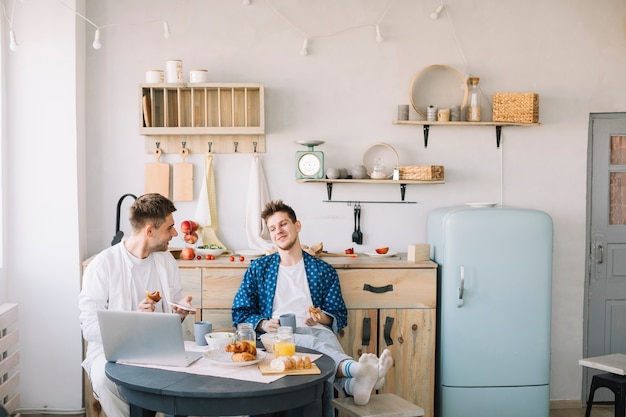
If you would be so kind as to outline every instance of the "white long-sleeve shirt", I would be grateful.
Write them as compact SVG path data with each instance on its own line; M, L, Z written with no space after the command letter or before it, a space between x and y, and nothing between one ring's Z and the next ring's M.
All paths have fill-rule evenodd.
M102 340L96 311L103 309L126 311L136 311L139 302L145 298L145 291L160 291L162 297L157 306L156 311L171 312L169 302L178 302L182 297L182 286L178 266L174 258L168 251L151 253L146 259L135 258L124 246L124 241L102 251L88 265L83 276L82 289L79 298L80 320L83 337L88 343L88 348L86 357L82 365L89 374L93 358L103 354Z

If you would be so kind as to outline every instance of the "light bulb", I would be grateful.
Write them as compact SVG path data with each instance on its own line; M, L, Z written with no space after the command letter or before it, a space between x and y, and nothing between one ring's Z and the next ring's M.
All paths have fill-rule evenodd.
M164 38L166 39L170 38L171 34L169 25L167 21L163 21L164 34Z
M304 39L302 47L300 51L300 55L305 56L309 55L308 54L308 39Z
M92 45L95 50L100 49L102 45L101 46L100 39L100 30L98 27L95 32L94 40Z
M9 32L10 40L10 49L11 51L15 51L17 50L19 46L16 40L16 37L14 32L12 28Z
M385 40L384 39L381 35L380 29L378 25L376 25L376 41L377 43L381 43Z
M431 13L430 18L433 20L437 20L440 14L444 7L443 3L442 5L441 3L437 8L436 10Z

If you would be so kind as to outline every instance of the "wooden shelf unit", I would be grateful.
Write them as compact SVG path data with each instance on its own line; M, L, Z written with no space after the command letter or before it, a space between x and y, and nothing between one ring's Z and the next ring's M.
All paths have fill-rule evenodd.
M139 88L140 101L139 106L139 133L154 141L147 141L146 152L152 154L156 141L165 153L176 152L180 147L180 142L185 141L191 152L265 152L264 89L263 84L247 83L200 83L198 84L141 84ZM171 151L166 148L173 142Z
M409 180L403 179L399 180L385 179L297 179L296 181L299 183L315 182L316 183L326 183L328 202L332 202L332 192L334 183L378 184L393 184L400 185L401 198L400 202L377 201L373 202L371 201L368 203L413 203L405 201L406 188L407 184L419 184L423 185L430 184L442 184L446 182L443 180L429 181L421 180ZM360 203L365 203L364 201L360 201ZM344 201L336 201L339 202L346 202Z

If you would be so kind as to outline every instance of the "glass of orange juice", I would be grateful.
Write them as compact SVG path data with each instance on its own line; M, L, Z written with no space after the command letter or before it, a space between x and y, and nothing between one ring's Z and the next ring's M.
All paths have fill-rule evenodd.
M274 339L274 344L273 349L276 357L285 356L291 356L295 355L295 341L292 328L289 326L280 326L276 335Z

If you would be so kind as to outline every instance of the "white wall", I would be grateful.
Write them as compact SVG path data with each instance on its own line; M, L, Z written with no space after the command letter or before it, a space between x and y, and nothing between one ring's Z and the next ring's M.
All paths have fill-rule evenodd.
M86 198L78 192L78 183L86 177L79 170L78 148L81 142L77 132L83 124L76 116L84 105L83 87L76 85L82 77L82 52L77 53L77 29L74 15L57 2L41 1L15 2L14 24L19 50L7 54L7 139L5 145L6 155L7 189L5 194L7 211L5 268L8 291L0 299L19 304L21 406L25 408L76 409L81 407L81 377L80 363L82 349L77 304L83 255L79 239L79 200Z
M425 242L426 215L432 208L472 201L491 201L543 210L553 216L555 231L551 399L581 399L581 370L584 280L586 171L588 119L591 112L626 111L625 87L626 41L623 30L626 6L622 0L595 2L530 0L522 2L487 0L446 2L461 51L461 56L445 11L436 22L428 17L440 2L433 0L396 0L380 24L384 42L376 44L373 26L340 32L344 28L376 23L388 3L380 1L253 0L250 6L231 0L185 0L87 1L87 16L99 25L113 25L102 30L102 49L92 50L93 27L86 30L86 154L73 159L75 131L69 132L76 104L66 91L74 87L67 66L52 68L54 83L30 83L44 61L29 58L54 51L54 63L60 56L75 61L72 35L57 22L72 20L58 4L35 0L17 4L23 22L55 16L56 24L46 30L28 25L36 33L20 32L21 51L11 56L15 91L11 96L19 107L11 129L12 154L12 184L9 230L16 248L8 253L16 273L8 294L23 305L24 364L39 364L33 341L40 336L36 318L64 322L65 333L47 346L65 372L47 371L35 378L24 365L23 402L26 406L76 407L80 358L76 307L77 206L82 198L73 176L82 162L87 169L86 257L108 246L115 232L115 210L118 198L127 192L143 193L144 163L153 161L138 130L138 84L143 81L144 70L162 68L167 59L183 59L184 69L207 68L212 82L262 82L266 89L267 152L262 157L272 199L283 199L294 207L303 223L302 242L309 245L323 240L325 249L338 252L351 245L352 209L342 204L327 204L325 186L295 183L293 154L302 148L294 140L323 140L327 166L348 167L360 162L363 152L374 142L386 142L398 149L401 164L435 164L446 166L446 185L408 186L406 199L419 201L419 205L364 205L363 212L364 250L383 244L404 252L408 243ZM428 149L423 148L421 127L393 126L397 104L409 103L408 88L417 71L432 64L445 64L481 77L481 85L488 98L496 91L532 91L540 94L540 127L504 128L502 148L496 149L494 128L431 128ZM232 249L245 249L244 218L250 154L218 154L214 160L221 239ZM397 186L334 185L333 198L338 200L399 199ZM308 35L339 34L311 39L308 57L299 54L303 36L271 10L268 3ZM64 250L24 252L20 249L33 244L35 236ZM176 222L195 215L195 202L177 204ZM186 161L195 163L196 196L203 167L203 155L194 154ZM35 292L55 292L54 308L31 294ZM42 386L74 387L64 395L52 394ZM173 37L163 39L161 21L167 18ZM32 124L33 115L44 114L45 123ZM178 155L166 155L161 161L178 162ZM68 44L51 44L50 33ZM31 193L43 181L43 195Z

